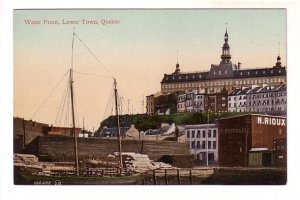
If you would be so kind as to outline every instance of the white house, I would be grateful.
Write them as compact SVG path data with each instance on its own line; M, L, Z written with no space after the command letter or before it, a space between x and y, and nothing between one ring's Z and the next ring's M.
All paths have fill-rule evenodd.
M217 162L218 158L218 129L216 124L198 124L194 125L186 125L185 127L185 131L186 141L189 145L190 152L193 154L197 155L197 158L201 161L205 163L208 161L210 165L211 164Z

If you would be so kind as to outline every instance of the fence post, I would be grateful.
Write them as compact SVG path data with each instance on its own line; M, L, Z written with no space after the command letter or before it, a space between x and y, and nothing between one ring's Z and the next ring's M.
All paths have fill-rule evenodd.
M177 173L178 185L180 185L180 174L179 169L177 169Z
M190 184L192 185L193 184L192 171L190 168Z
M165 185L168 185L167 170L165 168Z
M156 185L156 177L155 170L153 170L153 177L154 185Z

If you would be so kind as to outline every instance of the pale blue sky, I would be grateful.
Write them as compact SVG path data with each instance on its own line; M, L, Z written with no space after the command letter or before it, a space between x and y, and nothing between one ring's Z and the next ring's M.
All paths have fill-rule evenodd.
M92 20L109 19L119 20L120 24L112 25L76 25L76 33L93 51L101 61L116 77L118 81L121 95L126 99L130 99L131 104L130 109L135 113L140 113L142 97L160 90L160 82L164 73L172 73L175 69L177 49L179 53L179 61L182 72L209 70L209 65L219 63L225 30L225 23L228 23L229 42L233 63L241 62L243 68L272 67L275 63L279 49L277 45L280 41L280 54L284 65L286 65L286 9L218 9L158 10L147 10L14 10L14 114L21 117L30 118L32 114L42 102L69 67L71 60L71 46L73 25L26 25L23 20L57 20L61 23L63 19L68 20L75 20L88 19ZM90 129L97 126L103 118L107 99L112 81L75 75L75 84L79 103L84 108L78 108L79 119L85 116L87 125ZM99 65L75 37L74 62L74 69L82 72L108 75L103 66ZM54 124L55 115L54 100L36 115L36 120ZM124 113L127 113L127 102L124 106Z

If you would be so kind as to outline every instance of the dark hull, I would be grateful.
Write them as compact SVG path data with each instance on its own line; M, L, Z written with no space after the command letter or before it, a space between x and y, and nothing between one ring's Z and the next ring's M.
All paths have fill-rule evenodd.
M58 177L52 176L45 176L35 175L24 173L23 174L19 174L15 175L15 182L13 182L17 185L133 185L138 184L140 176L121 176L107 177L75 176Z

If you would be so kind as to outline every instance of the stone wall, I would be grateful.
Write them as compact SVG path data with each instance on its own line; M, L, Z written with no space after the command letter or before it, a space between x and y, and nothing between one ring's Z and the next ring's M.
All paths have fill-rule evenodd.
M72 137L55 136L46 136L42 137L37 137L28 147L27 152L37 155L41 159L51 160L56 161L69 161L73 160L74 156L74 141ZM184 143L180 143L169 141L153 141L131 140L123 140L122 143L122 152L132 152L136 153L147 154L152 160L156 160L163 155L190 154L188 148L188 144ZM117 139L89 138L78 138L78 150L80 159L85 158L100 158L109 154L113 154L114 152L118 152L118 144Z

